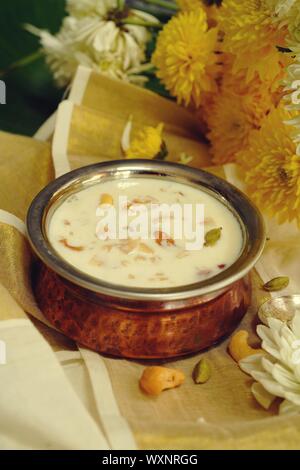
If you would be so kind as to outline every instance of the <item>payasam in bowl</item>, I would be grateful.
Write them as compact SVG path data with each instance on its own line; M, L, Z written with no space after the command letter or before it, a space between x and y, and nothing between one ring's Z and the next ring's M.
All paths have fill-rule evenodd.
M171 163L142 160L131 160L96 164L67 173L49 184L33 201L28 212L27 227L31 245L40 261L35 274L34 289L41 310L54 326L82 345L105 354L131 358L166 358L189 354L211 346L232 332L246 312L250 302L251 292L249 273L261 254L265 239L263 221L258 211L242 193L223 180L206 172Z

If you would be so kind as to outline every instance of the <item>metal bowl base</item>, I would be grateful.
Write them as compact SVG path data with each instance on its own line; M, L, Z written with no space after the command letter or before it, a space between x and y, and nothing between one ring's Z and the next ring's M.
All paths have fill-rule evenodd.
M209 348L232 332L237 326L246 312L250 303L251 295L250 277L248 275L230 285L227 290L211 300L205 301L200 298L190 302L188 298L184 307L171 310L161 301L151 305L146 300L140 301L138 307L133 308L123 299L118 299L118 303L105 297L95 300L89 291L83 289L79 291L41 263L37 271L34 286L35 294L40 308L48 320L59 330L72 339L88 348L104 354L120 357L140 359L164 359L191 354Z

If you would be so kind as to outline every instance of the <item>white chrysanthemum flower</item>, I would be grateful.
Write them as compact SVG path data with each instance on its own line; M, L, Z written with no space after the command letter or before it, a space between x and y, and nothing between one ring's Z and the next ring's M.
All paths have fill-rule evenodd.
M73 14L66 17L58 34L53 35L28 24L27 30L39 36L48 64L54 75L55 80L59 86L65 86L71 81L79 65L84 65L112 77L141 84L146 80L139 74L149 65L145 63L145 51L146 45L150 38L150 33L144 26L129 24L123 25L121 20L130 15L130 18L154 23L158 23L157 19L151 15L135 10L114 10L117 4L116 0L68 0L68 11Z
M66 8L69 15L79 18L80 17L98 15L96 16L104 18L108 11L117 8L118 4L118 0L67 0L67 4Z
M274 18L283 19L284 19L288 16L286 15L291 15L296 6L297 6L298 0L264 0L264 1L270 10L274 12Z
M300 413L300 314L298 311L289 325L275 318L268 318L268 326L260 325L257 328L257 334L262 340L262 347L267 354L259 354L248 357L239 362L241 369L256 380L252 387L252 391L256 399L264 408L268 409L277 396L283 399L279 409L279 413Z
M292 125L294 129L292 135L293 139L297 146L296 152L300 157L300 43L297 45L289 45L292 51L295 55L294 62L287 67L286 75L284 81L286 95L283 97L286 103L286 107L293 115L293 119L287 121L286 123Z
M282 25L287 25L289 29L293 29L294 24L298 22L300 10L299 0L263 0L269 10L273 12L273 16L274 22L278 23Z
M284 97L286 104L286 108L292 113L294 117L285 123L292 125L294 129L292 135L293 139L297 146L296 148L296 152L300 157L300 15L299 18L299 23L298 30L299 42L290 42L288 45L290 49L294 55L294 59L292 64L287 67L286 73L284 81L286 95Z
M287 109L294 114L294 118L286 123L294 126L294 140L297 145L297 154L300 155L300 0L264 0L268 5L273 14L274 22L277 23L278 27L284 27L288 29L287 47L295 54L294 62L290 65L287 68L286 76L284 81L286 94L285 99Z

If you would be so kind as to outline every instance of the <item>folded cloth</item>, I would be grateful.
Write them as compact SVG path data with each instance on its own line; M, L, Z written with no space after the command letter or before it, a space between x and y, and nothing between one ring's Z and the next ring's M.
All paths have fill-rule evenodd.
M100 161L110 160L123 158L121 147L121 138L126 124L131 115L134 133L145 126L157 126L161 121L164 125L164 137L168 150L168 161L178 162L181 154L185 153L193 157L191 165L197 167L208 166L211 162L208 147L203 141L198 119L189 112L181 108L174 103L146 90L99 75L84 67L79 67L70 95L69 100L62 102L57 113L53 144L53 152L54 164L57 176L69 170Z
M0 283L0 338L6 349L6 364L0 365L1 384L1 391L0 414L1 418L0 437L0 449L109 449L108 442L94 420L87 412L63 371L51 348L43 338L30 320L4 287Z

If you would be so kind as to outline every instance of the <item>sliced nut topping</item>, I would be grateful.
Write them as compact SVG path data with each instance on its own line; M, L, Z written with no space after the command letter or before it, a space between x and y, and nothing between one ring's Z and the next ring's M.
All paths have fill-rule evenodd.
M127 240L123 240L116 243L112 243L106 244L102 249L108 252L109 252L114 248L118 248L122 253L126 254L130 254L135 252L139 252L145 254L153 255L154 254L154 250L146 244L142 242L140 242L140 240L129 239L125 239Z
M202 277L206 277L210 275L212 271L213 270L206 268L202 268L204 269L199 269L197 270L197 274Z
M127 209L130 209L133 205L137 205L140 204L144 205L152 203L157 202L157 199L151 196L141 196L133 199L127 203Z
M134 258L135 261L145 261L147 258L145 256L141 255L136 255Z
M180 252L175 256L180 259L183 258L184 258L190 255L189 254L187 251L184 250Z
M160 258L162 257L156 256L152 256L150 259L150 260L153 264L162 259Z
M74 251L82 251L86 248L82 246L76 246L69 244L69 243L66 238L65 240L64 238L58 241L65 246L65 247L70 249Z
M123 253L128 254L132 253L133 252L138 248L139 242L138 240L128 239L129 240L125 240L124 243L117 245L118 247Z
M122 260L121 263L122 266L125 267L129 266L130 264L131 263L127 260Z
M100 204L102 205L106 204L109 205L113 205L114 203L113 198L110 194L106 193L103 193L101 196L100 200Z
M104 264L103 260L100 259L96 256L94 256L90 259L89 264L90 264L94 266L98 266L99 267L103 265Z
M115 244L108 244L104 246L103 245L102 250L107 252L111 252L114 247L115 247Z
M152 254L154 253L153 249L146 244L142 242L139 245L139 251L144 252L142 253Z
M211 225L215 223L215 220L211 217L205 217L204 219L204 223L208 225Z
M173 246L175 245L175 241L170 237L168 235L161 231L157 231L156 233L155 231L155 241L158 245L163 246Z

